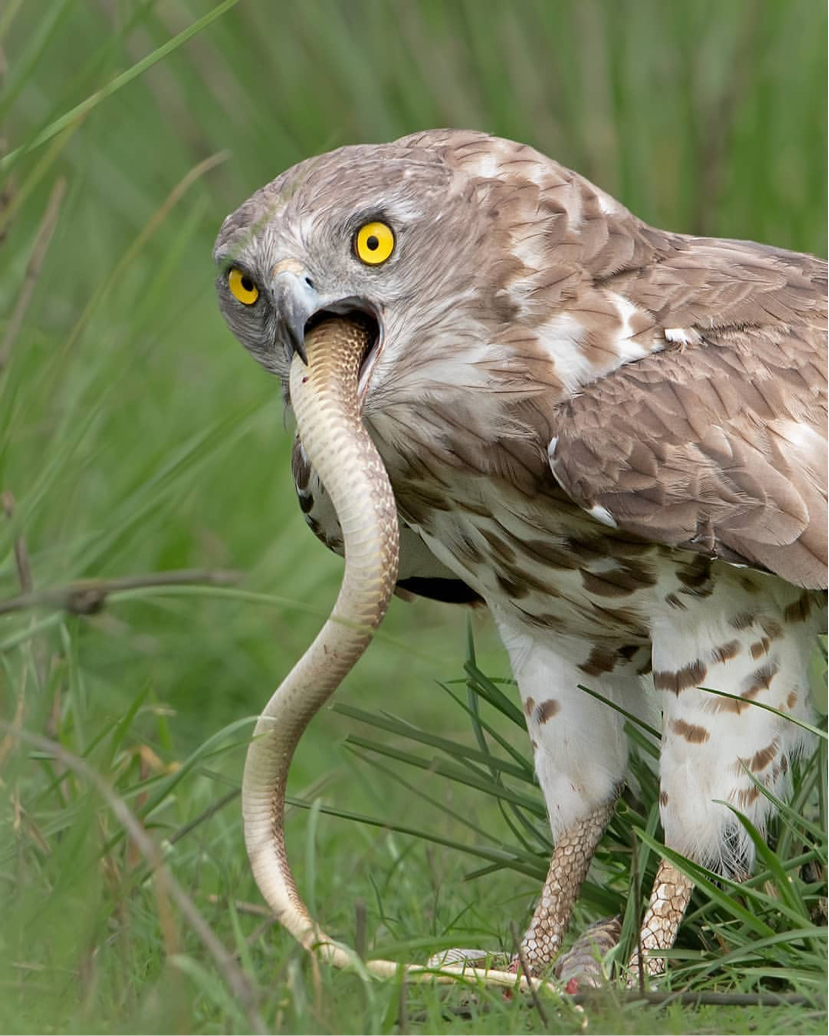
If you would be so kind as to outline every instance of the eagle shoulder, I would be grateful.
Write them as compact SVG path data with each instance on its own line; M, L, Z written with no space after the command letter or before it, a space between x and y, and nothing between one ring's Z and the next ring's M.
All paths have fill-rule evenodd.
M654 541L690 549L776 573L787 581L811 589L826 588L826 263L814 258L750 243L689 238L663 261L617 278L613 288L651 316L664 338L663 350L621 366L581 388L578 393L555 408L549 454L553 475L576 502L599 518Z

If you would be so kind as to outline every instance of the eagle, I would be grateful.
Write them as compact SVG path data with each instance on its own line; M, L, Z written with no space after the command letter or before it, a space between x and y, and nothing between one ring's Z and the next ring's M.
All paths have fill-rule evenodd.
M231 330L258 362L281 379L290 408L289 368L316 322L333 314L367 322L372 331L356 377L363 422L391 483L400 539L397 593L488 608L508 654L520 696L554 843L549 873L520 947L525 968L540 975L556 960L582 882L626 779L627 747L622 713L579 689L584 683L628 713L642 715L655 699L662 714L659 806L666 847L720 874L740 879L751 873L754 846L738 813L763 832L775 799L785 796L792 759L810 746L801 722L811 719L807 666L826 608L826 261L749 241L690 236L651 227L590 181L526 145L469 130L428 130L386 144L350 146L301 162L258 191L223 222L215 250L219 306ZM694 884L663 857L642 924L638 965L657 975L674 940ZM293 476L305 521L329 548L342 553L343 535L337 513L299 437L293 451Z

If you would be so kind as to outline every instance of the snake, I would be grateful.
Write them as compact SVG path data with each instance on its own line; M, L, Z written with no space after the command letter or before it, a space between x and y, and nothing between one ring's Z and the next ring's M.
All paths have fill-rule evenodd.
M336 968L365 970L380 977L394 977L404 971L408 980L447 983L461 979L482 981L485 985L525 989L552 985L536 977L456 962L435 966L403 963L378 959L361 960L356 951L330 938L312 917L299 892L287 857L284 829L286 787L291 760L307 724L333 694L363 654L384 617L396 585L399 553L399 527L395 499L388 473L362 419L358 372L373 339L372 325L355 317L325 316L305 333L305 359L296 353L291 361L289 389L301 442L335 508L343 533L345 566L340 590L330 615L312 643L278 687L257 720L246 758L242 786L242 810L246 848L257 886L278 921L308 951Z

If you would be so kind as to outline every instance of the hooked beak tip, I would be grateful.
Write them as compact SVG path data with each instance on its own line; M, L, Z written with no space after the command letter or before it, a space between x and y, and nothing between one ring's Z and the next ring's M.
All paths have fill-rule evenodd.
M304 343L306 322L318 308L319 297L304 269L296 260L286 260L274 267L274 298L282 329L283 342L290 362L294 354L298 354L307 367L307 356Z
M284 322L285 336L289 362L292 361L294 355L298 355L307 367L308 362L304 339L305 333L306 313L301 310L299 314L294 313Z
M289 365L293 359L294 355L298 355L306 366L308 362L307 357L304 340L304 333L305 319L295 321L287 320L284 323L284 334L283 341Z

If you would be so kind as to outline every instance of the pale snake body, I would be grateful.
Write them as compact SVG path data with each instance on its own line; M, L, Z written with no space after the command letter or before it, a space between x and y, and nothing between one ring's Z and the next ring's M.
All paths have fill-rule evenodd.
M331 318L308 331L305 341L307 366L299 355L293 357L290 378L291 399L304 448L331 498L343 532L346 562L342 585L332 613L314 641L274 693L259 718L245 764L242 799L246 846L258 887L280 922L307 949L338 968L362 967L379 976L395 976L404 967L409 980L451 982L463 977L502 987L535 988L550 984L508 971L471 967L458 958L436 967L432 960L426 966L374 959L360 962L356 953L331 939L314 921L299 894L287 858L283 825L287 777L294 750L308 722L329 698L362 655L385 614L395 586L398 564L398 518L393 492L384 465L361 420L358 386L360 363L370 342L371 328L352 319Z

